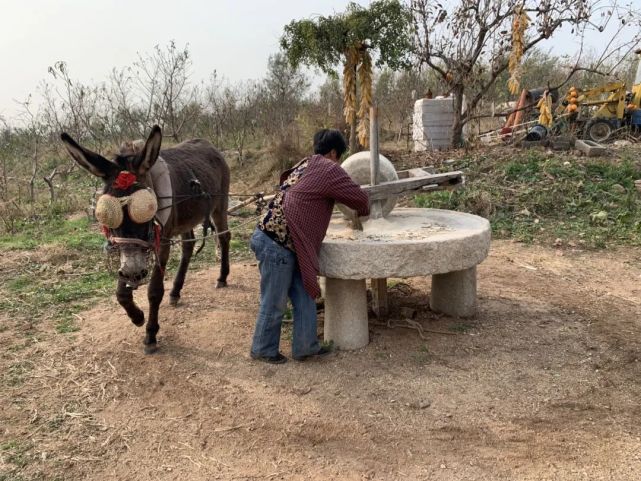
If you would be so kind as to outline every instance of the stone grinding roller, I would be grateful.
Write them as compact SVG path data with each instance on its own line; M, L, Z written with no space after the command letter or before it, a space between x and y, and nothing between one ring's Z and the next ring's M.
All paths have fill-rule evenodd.
M362 151L348 157L341 165L343 168L357 184L362 185L370 184L370 151ZM384 156L379 154L379 171L378 182L380 183L398 180L398 176L392 162ZM393 209L396 204L398 196L394 195L387 198L382 204L382 211L383 217L386 217ZM341 204L337 204L338 209L345 215L345 217L350 219L354 217L354 211Z

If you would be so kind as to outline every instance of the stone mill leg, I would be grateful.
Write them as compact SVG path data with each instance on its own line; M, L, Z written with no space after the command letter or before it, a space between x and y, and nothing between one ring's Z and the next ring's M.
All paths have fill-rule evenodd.
M325 306L324 337L325 341L333 341L335 346L341 349L358 349L366 346L369 342L368 319L366 287L366 280L351 280L326 278L325 293Z
M477 305L476 284L476 266L470 269L442 274L436 274L432 276L432 282L430 306L433 311L440 312L451 316L460 317L472 317L476 312Z

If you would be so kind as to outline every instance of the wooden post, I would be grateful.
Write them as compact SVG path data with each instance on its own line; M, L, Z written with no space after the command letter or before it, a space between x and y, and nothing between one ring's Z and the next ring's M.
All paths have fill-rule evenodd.
M387 278L379 278L377 279L371 279L372 304L372 308L378 319L385 319L388 314Z
M370 108L370 185L374 186L378 185L379 172L380 168L379 145L378 116L376 105ZM384 319L387 315L388 311L387 290L387 280L384 278L380 279L371 279L372 303L373 310L379 319ZM370 219L377 219L383 217L382 210L382 200L375 200L371 202L370 213Z
M380 162L379 155L379 144L377 110L377 106L372 106L370 109L370 185L373 186L378 185L379 169ZM370 212L370 219L377 219L382 217L382 208L381 201L375 201L371 203Z

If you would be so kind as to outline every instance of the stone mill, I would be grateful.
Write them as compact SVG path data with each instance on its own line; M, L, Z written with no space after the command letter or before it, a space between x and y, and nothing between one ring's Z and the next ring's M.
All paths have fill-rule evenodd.
M432 310L456 317L470 317L476 313L476 266L486 258L490 244L490 224L485 218L457 211L423 208L395 208L397 196L407 191L428 191L457 188L463 185L464 179L461 171L433 174L422 168L396 172L392 163L378 152L378 140L375 109L371 116L371 151L358 153L349 157L342 165L351 177L368 191L372 205L370 216L355 223L354 214L344 206L339 206L342 213L334 215L321 248L319 259L320 273L324 278L325 315L324 338L342 349L357 349L366 346L369 341L367 296L367 279L370 279L375 313L382 318L387 314L387 278L402 278L432 275L430 306Z

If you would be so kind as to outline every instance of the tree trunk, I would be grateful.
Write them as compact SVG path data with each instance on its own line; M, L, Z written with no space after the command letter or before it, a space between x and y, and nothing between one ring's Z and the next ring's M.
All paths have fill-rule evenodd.
M464 86L459 84L454 86L453 90L454 98L454 121L452 127L452 147L461 147L463 144L463 128L464 124L463 119L463 100Z
M43 177L43 180L47 183L50 193L50 205L54 204L55 200L55 190L53 184L53 182L47 177Z
M6 157L3 156L2 161L2 174L3 188L1 192L0 193L0 198L2 198L2 200L7 200L9 196L8 192L7 171L7 166Z
M50 174L49 176L44 176L43 179L47 184L50 192L50 204L53 205L55 201L55 188L53 182L55 177L58 173L58 167L56 167Z
M355 116L351 123L350 128L349 146L350 156L358 151L358 146L356 128L357 130L357 120Z
M32 159L32 175L29 182L30 201L32 204L36 202L36 193L35 184L38 167L38 140L36 139L34 146L34 151Z

